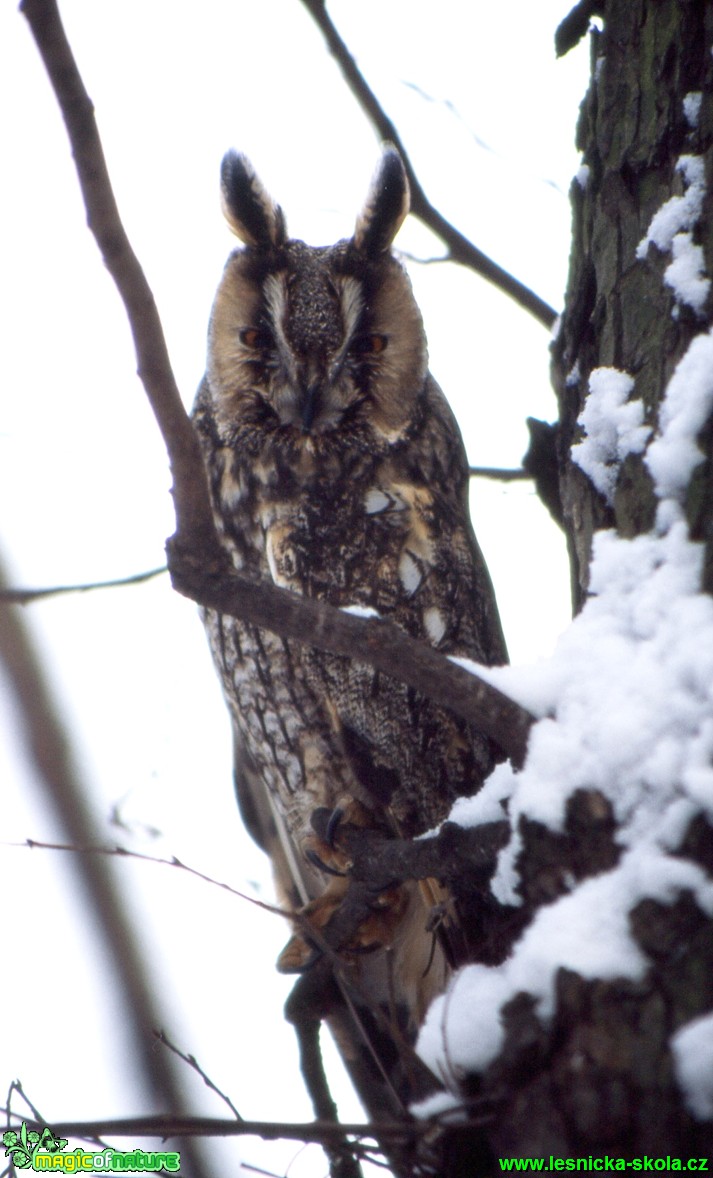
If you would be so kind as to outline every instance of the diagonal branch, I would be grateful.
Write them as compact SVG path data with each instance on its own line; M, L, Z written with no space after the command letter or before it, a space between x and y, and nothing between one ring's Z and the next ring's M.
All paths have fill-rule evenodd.
M315 599L303 598L265 582L256 583L236 573L222 549L213 522L206 477L196 433L181 402L152 293L123 228L113 194L93 111L64 31L56 0L22 0L21 9L28 21L52 83L68 131L90 228L121 296L131 326L140 375L169 453L177 524L176 534L168 543L169 568L175 590L203 605L332 653L360 659L412 687L475 724L520 765L523 760L532 716L503 694L407 635L388 621L358 619Z
M391 622L380 618L359 618L313 598L304 598L266 582L253 582L233 572L222 572L216 576L191 555L178 552L169 540L169 559L174 587L181 593L212 609L309 644L321 650L358 659L414 689L471 722L500 745L518 767L523 764L529 732L535 717L488 683L445 658L431 647L410 637Z
M75 758L60 712L19 608L4 605L0 606L0 663L18 711L18 727L46 806L70 841L80 844L96 841L98 824L92 811L87 788L76 767ZM94 916L101 941L123 1002L123 1028L147 1088L160 1107L180 1112L186 1107L181 1082L170 1062L153 1051L152 1029L165 1020L156 986L149 972L115 878L107 863L96 856L81 856L75 860L76 873L84 892L85 903ZM192 1172L198 1177L207 1173L199 1154L191 1157ZM0 565L0 583L4 582L4 571Z
M335 59L350 90L382 140L392 142L398 149L404 162L411 191L411 212L444 242L448 250L448 260L467 266L509 296L547 328L552 328L557 313L540 297L481 251L440 213L429 201L419 180L395 126L386 114L358 67L346 44L340 36L327 11L325 0L301 0L325 38L329 51Z
M173 491L176 512L190 535L211 534L213 528L211 511L197 438L181 403L154 297L123 227L111 185L91 101L84 86L62 24L56 0L21 0L20 9L27 19L59 103L69 138L88 217L88 224L124 304L133 337L140 375L167 447L174 482Z

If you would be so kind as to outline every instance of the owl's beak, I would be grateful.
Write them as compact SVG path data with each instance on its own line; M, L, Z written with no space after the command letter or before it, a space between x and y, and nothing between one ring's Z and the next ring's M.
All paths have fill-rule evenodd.
M309 433L321 406L321 381L315 380L308 385L304 391L301 414L302 428L304 433Z

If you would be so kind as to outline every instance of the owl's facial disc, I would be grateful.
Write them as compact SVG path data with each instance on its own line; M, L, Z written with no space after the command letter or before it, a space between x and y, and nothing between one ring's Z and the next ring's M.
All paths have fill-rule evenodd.
M341 442L369 434L377 444L393 443L403 436L424 386L427 362L422 322L406 274L389 253L369 262L350 241L319 249L291 239L274 252L246 248L231 255L214 306L209 354L209 380L215 396L217 419L232 437L255 427L286 430L294 442L339 432Z
M299 242L289 242L286 249L287 266L267 276L262 287L262 314L272 345L264 371L267 378L264 396L282 425L293 427L303 434L327 432L339 426L348 410L352 410L364 400L371 354L379 350L365 345L358 333L364 315L364 302L360 283L353 277L337 274L329 264L328 251L314 249ZM243 344L265 347L265 329L255 328L242 332Z

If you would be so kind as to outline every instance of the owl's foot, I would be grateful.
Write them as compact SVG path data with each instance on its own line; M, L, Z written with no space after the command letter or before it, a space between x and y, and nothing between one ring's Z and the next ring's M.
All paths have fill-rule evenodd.
M311 820L314 832L305 840L304 852L309 860L320 869L331 875L342 875L348 873L352 863L351 857L347 850L341 837L346 828L353 827L378 831L383 834L388 834L388 829L379 822L372 811L351 796L345 796L335 808L319 807L313 812Z
M307 925L319 934L339 907L347 891L348 883L342 872L338 875L334 871L335 878L330 882L322 896L306 905L297 913L300 917L299 931L289 941L278 957L277 966L278 971L284 973L300 973L306 971L323 955L323 951L319 946L319 937L313 941L310 937Z
M322 956L327 944L322 932L342 906L350 885L349 872L353 861L344 846L340 844L340 834L348 825L381 830L372 812L355 799L347 798L334 811L321 808L313 814L313 825L317 833L310 835L303 849L308 861L331 878L323 894L300 910L299 928L278 958L277 968L281 972L294 973L306 971ZM369 900L369 912L339 951L342 958L390 947L407 902L406 891L399 885L393 885Z
M345 876L333 880L322 895L299 911L300 927L281 952L277 962L277 971L285 973L301 973L306 971L322 957L327 945L322 933L343 902L350 882ZM408 901L405 889L398 884L383 892L373 901L369 915L363 920L349 940L339 951L340 959L348 961L352 957L387 948L391 945L397 928Z

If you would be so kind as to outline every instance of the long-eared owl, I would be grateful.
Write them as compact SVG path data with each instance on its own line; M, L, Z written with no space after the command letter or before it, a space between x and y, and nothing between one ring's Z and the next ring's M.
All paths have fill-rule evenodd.
M409 186L399 152L387 145L351 238L318 248L288 237L282 211L270 198L245 157L229 152L222 165L224 215L243 245L229 256L210 319L207 373L198 394L193 416L203 447L218 530L236 568L259 583L261 579L345 609L373 611L447 655L465 656L487 665L507 659L491 584L468 517L468 466L459 430L446 400L428 371L425 332L408 277L390 246L409 209ZM455 798L475 792L499 755L486 736L402 684L355 660L327 654L207 609L205 623L234 724L238 799L248 828L271 856L281 897L295 910L305 905L316 921L336 887L320 867L310 820L317 807L337 808L352 799L366 821L406 838L426 832L446 817ZM446 982L447 962L426 928L429 913L417 887L406 886L376 952L347 956L358 995L400 1017L400 1033L412 1038L426 1002ZM281 965L299 970L310 954L293 945Z

